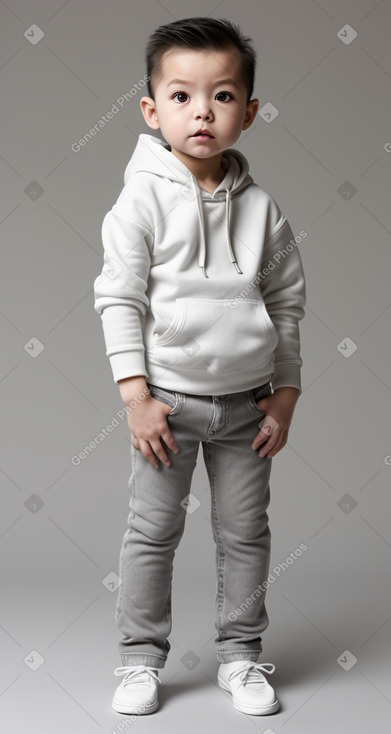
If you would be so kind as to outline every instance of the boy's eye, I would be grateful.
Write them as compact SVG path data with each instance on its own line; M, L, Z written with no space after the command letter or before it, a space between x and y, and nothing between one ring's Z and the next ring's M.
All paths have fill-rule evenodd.
M217 97L221 96L219 95L227 96L231 99L233 99L233 95L227 92L220 92L215 96ZM227 101L225 100L218 100L221 101Z
M173 95L173 99L176 99L176 101L181 102L183 102L187 100L182 98L188 98L188 97L187 93L183 92L177 92ZM233 97L231 93L227 92L220 92L216 94L216 98L223 96L230 98L228 99L233 99ZM218 101L227 101L226 99L224 100L219 99Z
M187 97L188 95L186 93L182 92L178 92L173 95L173 99L177 98L178 97ZM176 100L179 101L186 101L182 99L183 100Z

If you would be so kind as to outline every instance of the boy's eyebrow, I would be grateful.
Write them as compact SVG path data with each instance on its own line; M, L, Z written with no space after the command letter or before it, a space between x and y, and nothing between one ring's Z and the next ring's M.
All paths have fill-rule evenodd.
M235 79L231 78L227 78L215 82L213 86L216 86L224 84L231 84L234 86L239 87L239 86ZM174 84L181 84L189 86L192 86L192 82L186 81L187 80L176 79L172 79L166 86L170 86Z

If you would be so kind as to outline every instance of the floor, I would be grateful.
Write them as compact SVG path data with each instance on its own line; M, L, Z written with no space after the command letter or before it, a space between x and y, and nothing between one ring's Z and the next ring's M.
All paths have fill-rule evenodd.
M102 573L67 577L5 579L6 592L2 605L2 659L0 687L0 717L5 732L38 734L55 733L105 734L126 732L134 725L146 732L188 732L217 732L258 731L264 734L346 734L389 733L391 723L389 644L387 623L376 630L348 600L344 606L343 591L334 583L328 609L323 611L321 593L332 580L326 557L324 568L319 563L311 583L305 563L311 565L311 559L301 558L302 566L293 567L269 587L268 611L270 622L264 637L264 662L273 662L277 669L268 679L274 685L281 704L281 711L268 717L250 716L234 711L229 694L219 688L216 681L218 663L214 655L213 638L214 586L213 567L195 563L191 574L187 573L189 561L186 552L194 541L195 524L183 538L184 554L178 552L173 588L173 629L170 652L165 668L161 670L160 707L155 714L135 718L118 714L111 709L112 694L121 679L112 673L120 663L117 653L118 632L114 623L115 593L110 593L101 582ZM386 598L380 596L375 611L384 616ZM387 567L380 564L377 572L386 579ZM349 581L355 586L361 580L357 577ZM317 605L318 616L312 612Z

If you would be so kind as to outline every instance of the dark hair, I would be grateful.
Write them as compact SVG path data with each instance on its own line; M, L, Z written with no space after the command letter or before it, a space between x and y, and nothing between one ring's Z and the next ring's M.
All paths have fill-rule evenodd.
M211 48L218 49L237 48L239 52L242 66L242 78L247 90L247 104L250 100L253 92L256 63L256 52L250 44L252 39L243 35L239 27L225 19L215 19L208 17L193 17L195 18L180 19L169 24L159 26L149 38L146 48L145 57L148 79L147 86L149 96L154 100L154 91L162 73L162 66L161 62L163 54L168 50L174 47L179 47L198 50Z

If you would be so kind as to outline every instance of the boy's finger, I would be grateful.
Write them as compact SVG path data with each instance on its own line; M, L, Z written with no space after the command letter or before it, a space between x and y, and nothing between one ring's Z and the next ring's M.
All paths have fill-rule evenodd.
M144 439L140 439L139 443L140 445L140 450L145 459L151 463L155 468L159 467L156 457L148 441Z
M257 448L261 443L268 439L279 429L279 424L272 416L268 415L259 424L261 430L257 435L254 440L252 446L253 449Z
M277 438L277 439L272 445L269 440L262 448L258 455L263 458L266 454L270 459L277 454L281 450L282 446L282 435Z
M140 444L138 439L132 435L131 439L132 441L132 443L135 449L140 450Z
M167 430L163 433L162 434L162 438L169 449L175 453L178 453L179 449L179 448L172 433L168 427Z
M259 438L259 433L258 436L252 447L253 449L257 450L261 448L263 452L264 451L269 451L272 447L272 445L269 438L261 434L261 438Z
M259 423L259 427L267 436L271 436L279 427L279 423L270 415L266 415L264 419Z
M161 462L167 466L171 466L171 462L165 451L161 442L159 438L154 441L150 441L150 444L155 454L160 460Z

